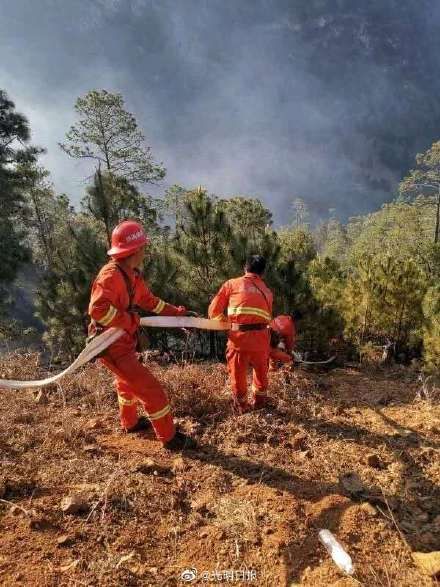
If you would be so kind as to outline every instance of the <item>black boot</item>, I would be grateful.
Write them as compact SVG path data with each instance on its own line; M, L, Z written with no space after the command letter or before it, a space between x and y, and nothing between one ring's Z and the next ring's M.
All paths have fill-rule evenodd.
M146 417L144 416L140 416L136 424L132 427L126 430L127 433L134 433L149 430L153 427L152 426L150 420Z
M171 440L164 443L164 448L165 448L171 451L192 450L197 448L197 444L195 440L189 436L177 430L174 436Z

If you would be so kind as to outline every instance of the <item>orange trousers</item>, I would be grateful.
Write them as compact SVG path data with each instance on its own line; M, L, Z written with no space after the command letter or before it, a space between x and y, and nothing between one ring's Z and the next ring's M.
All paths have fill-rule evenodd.
M137 403L141 402L151 422L157 437L160 441L165 442L174 437L175 429L168 398L161 384L145 366L140 363L134 350L122 354L112 351L111 346L101 361L107 368L115 374L115 384L117 390L121 424L123 428L128 429L134 426L138 422Z
M232 347L229 347L226 354L228 369L230 377L233 396L235 400L242 404L247 402L247 373L250 366L253 370L252 387L254 405L257 407L265 404L267 399L269 356L269 349L257 351L242 351Z

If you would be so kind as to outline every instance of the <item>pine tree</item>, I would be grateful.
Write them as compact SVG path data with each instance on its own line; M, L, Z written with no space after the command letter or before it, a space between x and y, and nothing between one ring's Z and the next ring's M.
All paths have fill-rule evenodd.
M29 145L30 131L27 119L21 114L16 112L14 103L9 99L4 91L0 90L0 205L1 209L0 226L0 304L6 301L6 292L5 287L15 279L19 267L30 259L29 249L26 245L26 231L23 221L26 214L24 191L32 182L32 177L26 173L27 165L36 161L38 155L43 150Z
M85 213L89 214L103 226L109 248L111 243L111 234L114 227L121 221L128 218L136 218L148 233L157 233L159 229L157 222L158 216L156 201L151 197L140 193L138 189L124 178L116 176L110 173L102 173L99 168L95 173L93 184L87 188L86 195L82 201L82 206Z
M181 223L177 225L174 240L174 247L181 260L182 267L181 276L181 284L191 307L202 313L206 312L211 297L217 290L224 279L230 277L232 232L222 208L216 205L216 201L208 195L202 187L188 193L188 200L186 204L185 215Z
M89 159L95 162L95 169L103 165L107 172L133 183L155 182L162 179L165 175L165 170L163 166L154 162L150 147L145 145L145 137L139 128L135 117L125 109L122 95L110 93L105 90L91 90L84 96L78 98L75 105L75 110L79 117L78 122L72 126L66 135L66 143L59 143L63 151L73 158L82 159Z
M75 212L66 196L57 196L50 190L45 191L41 189L34 192L31 209L31 216L37 229L34 239L33 256L41 271L42 277L36 293L36 313L47 328L44 339L52 350L63 353L66 358L71 357L83 347L85 339L86 313L91 284L100 266L105 262L107 245L104 232L95 219L89 216ZM50 227L50 235L45 235L44 230L46 226Z
M166 190L163 201L164 205L165 214L171 217L174 227L181 223L185 214L186 204L188 200L188 191L179 185L175 184Z
M238 237L244 237L256 246L260 240L264 239L265 234L269 231L273 223L272 218L272 213L264 206L260 200L253 198L249 198L238 196L232 198L220 200L217 205L225 212L228 222L234 234Z
M423 335L424 355L425 367L428 372L440 373L440 285L437 284L428 290L423 301L423 310L424 320Z
M433 143L432 147L424 153L418 154L416 158L417 168L411 171L409 175L402 181L399 188L402 195L411 196L425 194L431 195L435 202L435 227L433 233L433 240L436 245L439 241L440 237L440 141Z

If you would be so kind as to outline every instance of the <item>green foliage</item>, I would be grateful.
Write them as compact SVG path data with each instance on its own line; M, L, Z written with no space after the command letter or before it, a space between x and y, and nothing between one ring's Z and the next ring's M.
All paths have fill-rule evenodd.
M275 273L274 278L268 280L276 292L275 301L276 313L288 314L295 310L307 311L311 293L306 273L307 267L316 254L312 236L307 230L300 228L284 228L276 234L279 245L279 254L272 265Z
M56 196L46 178L47 174L41 169L34 170L37 179L32 189L28 191L28 201L30 237L34 262L41 268L42 276L36 295L35 305L37 315L46 326L47 330L44 338L51 348L62 352L67 356L71 356L80 350L84 343L85 312L87 307L92 279L106 258L105 252L106 248L105 234L98 222L93 217L75 212L65 195Z
M345 276L338 262L327 257L315 257L310 263L307 270L307 279L311 295L307 299L308 307L304 313L305 319L302 325L307 343L303 345L309 350L327 352L331 340L342 336L344 326L341 300L346 284Z
M428 290L423 301L424 329L424 357L426 369L432 372L440 372L440 285L437 284Z
M224 212L227 222L230 228L229 245L229 270L231 275L241 275L248 255L259 254L267 259L267 266L265 278L273 288L279 283L279 277L277 273L277 266L281 249L277 233L271 229L272 221L272 214L260 201L254 198L246 198L241 196L217 201L217 207Z
M412 258L402 260L386 254L367 257L359 260L356 266L349 276L343 302L343 309L347 335L355 341L358 346L362 346L367 340L384 343L388 339L393 343L396 349L407 348L410 343L416 344L420 337L420 329L422 317L422 302L427 288L423 273Z
M297 268L302 271L306 270L310 262L315 258L317 252L313 236L308 229L301 227L297 228L286 228L280 229L277 233L280 246L280 262L294 261Z
M232 232L221 206L217 206L215 200L209 197L205 190L199 188L188 193L185 213L180 224L176 228L174 240L174 248L181 262L180 271L181 276L180 283L189 304L199 312L205 312L211 296L215 293L224 279L228 277L228 271L230 267L232 250L231 246Z
M75 106L75 110L79 118L78 122L72 126L66 135L66 142L59 145L65 153L74 158L90 159L98 163L98 168L102 163L106 170L117 176L122 177L131 182L137 183L157 181L165 177L165 170L163 166L154 162L150 147L145 145L145 137L138 127L135 117L125 110L122 94L115 94L102 90L91 90L84 96L77 99Z
M150 196L141 194L137 188L126 179L110 173L103 173L99 170L95 173L93 184L87 188L86 195L82 201L83 210L104 226L107 242L110 247L112 229L121 221L128 218L135 218L141 222L148 233L156 233L158 229L157 221L158 215L154 199Z
M348 266L355 265L358 259L368 256L374 256L384 253L403 260L409 258L414 258L427 274L435 270L435 248L431 240L431 236L433 228L433 219L432 215L433 205L432 199L421 196L411 202L397 201L385 205L377 212L361 217L353 219L347 227L350 245L347 261Z
M73 208L66 195L56 195L47 171L35 164L39 149L27 146L30 131L26 119L15 112L13 103L0 91L0 195L3 215L0 221L0 286L14 280L18 266L29 258L28 247L42 276L36 298L37 313L48 329L44 337L51 347L73 356L84 344L85 317L92 280L105 260L113 227L124 218L137 218L153 238L146 274L153 291L171 303L182 304L204 315L210 300L223 281L241 274L248 254L263 254L269 262L265 278L275 294L274 315L300 310L304 317L300 324L300 347L325 354L332 339L349 341L361 357L376 356L384 342L393 346L397 352L419 353L423 343L426 368L432 371L440 368L440 245L438 241L440 206L440 141L417 157L417 167L401 182L399 198L373 213L353 218L345 226L333 215L312 233L307 224L307 207L302 199L295 200L293 225L274 231L271 212L257 199L240 196L221 200L200 187L189 191L176 184L167 190L161 203L142 192L133 184L163 178L164 169L154 164L133 116L125 111L122 96L96 90L77 100L78 122L69 132L63 148L72 157L93 159L98 165L92 182L85 192L80 213ZM215 335L200 335L200 341L209 342L211 356L218 352ZM162 226L162 213L172 219L171 226Z
M440 235L440 141L433 143L433 146L424 153L418 154L416 158L417 168L411 171L409 175L402 181L399 188L402 196L410 196L425 194L429 194L435 198L435 206L433 206L435 210L435 226L433 232L433 237L434 243L438 243Z
M331 258L343 263L346 261L347 252L349 247L349 238L347 234L347 227L343 226L341 222L336 217L332 217L326 222L321 224L316 231L316 238L318 250L321 256Z
M45 339L49 346L70 356L77 353L84 345L86 326L86 311L88 306L91 284L99 269L106 261L104 234L95 220L75 213L66 207L66 202L57 200L53 203L57 209L64 208L64 218L58 226L54 241L56 253L49 268L44 274L37 295L36 305L38 317L47 325Z
M257 199L237 196L232 198L219 201L218 205L224 212L228 220L230 226L235 235L246 238L246 240L252 243L256 246L262 240L272 224L272 213Z
M30 133L27 119L21 114L16 112L14 103L9 99L4 91L0 90L0 205L1 209L0 228L0 305L6 301L6 286L13 281L21 264L29 260L29 250L26 244L26 232L24 222L26 211L24 192L25 188L31 183L32 179L26 172L27 164L34 162L41 150L29 145Z
M176 184L168 188L165 192L163 202L166 215L171 217L175 225L179 224L182 220L186 209L186 204L190 196L188 191L181 186Z

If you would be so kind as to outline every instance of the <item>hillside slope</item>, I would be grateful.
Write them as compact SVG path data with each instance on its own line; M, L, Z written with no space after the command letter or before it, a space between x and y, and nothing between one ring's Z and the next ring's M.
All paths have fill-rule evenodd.
M234 580L261 585L372 585L427 586L435 583L415 567L410 552L440 550L440 407L415 399L418 385L403 371L370 374L352 369L338 369L326 374L276 372L271 377L275 408L236 417L229 408L224 365L153 366L167 385L181 425L198 437L202 449L179 457L166 452L148 435L130 436L119 432L114 394L108 373L96 365L87 366L81 373L42 393L1 391L0 414L0 582L5 585L180 585L182 572L189 568L211 573L210 580L226 582L218 573L235 571ZM318 541L319 528L330 528L351 553L356 569L355 579L343 577ZM0 377L30 378L43 373L38 356L13 354L0 359ZM71 515L60 510L61 498L80 493L83 511Z

